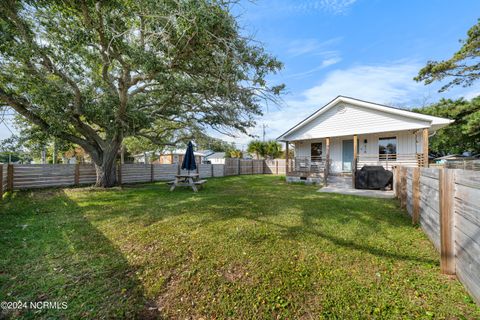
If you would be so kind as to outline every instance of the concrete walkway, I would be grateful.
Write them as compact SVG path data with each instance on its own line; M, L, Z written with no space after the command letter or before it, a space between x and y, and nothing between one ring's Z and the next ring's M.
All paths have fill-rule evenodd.
M318 190L318 192L331 193L336 193L340 194L353 195L366 197L383 198L394 198L394 194L393 191L370 190L358 189L352 189L352 177L347 175L348 176L332 176L334 175L328 177L328 186L322 188Z
M335 193L349 195L378 198L394 198L394 194L393 191L370 190L358 189L332 187L328 186L322 188L318 190L318 192L329 193Z

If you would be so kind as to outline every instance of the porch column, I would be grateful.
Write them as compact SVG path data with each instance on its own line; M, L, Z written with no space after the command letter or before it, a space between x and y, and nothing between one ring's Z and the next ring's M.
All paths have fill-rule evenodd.
M330 137L327 137L325 141L326 151L326 159L324 177L324 185L327 186L329 172L330 156Z
M351 168L355 170L356 170L356 166L358 154L357 152L358 146L358 139L357 135L354 135L353 138L353 157L355 168Z
M287 140L285 143L286 149L285 147L286 151L285 158L286 163L285 166L286 164L285 171L286 169L285 174L287 175L289 171L289 143Z
M358 153L357 155L358 143L358 138L356 134L354 135L353 136L353 155L352 174L352 187L355 188L355 176L357 165L357 161Z
M428 128L424 128L423 130L422 143L423 163L423 167L427 167L429 166L428 162L429 144L429 135Z

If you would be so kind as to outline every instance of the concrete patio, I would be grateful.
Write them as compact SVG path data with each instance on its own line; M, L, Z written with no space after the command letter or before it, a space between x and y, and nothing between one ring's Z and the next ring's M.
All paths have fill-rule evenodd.
M329 193L335 193L349 195L361 196L365 197L384 198L394 198L393 190L385 191L377 190L354 189L352 186L352 178L349 174L345 176L329 176L327 186L319 189L318 192Z

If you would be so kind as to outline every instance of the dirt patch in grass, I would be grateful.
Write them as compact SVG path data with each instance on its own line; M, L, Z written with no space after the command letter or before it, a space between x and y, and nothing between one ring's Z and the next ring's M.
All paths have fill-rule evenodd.
M229 266L222 272L223 276L226 280L230 282L234 282L241 281L247 283L252 283L251 278L249 278L249 274L246 269L242 265L238 263L234 263Z

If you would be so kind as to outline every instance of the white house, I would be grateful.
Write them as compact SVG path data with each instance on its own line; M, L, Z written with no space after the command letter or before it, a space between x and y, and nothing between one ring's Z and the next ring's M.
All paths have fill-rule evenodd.
M421 114L405 110L343 96L338 96L323 107L281 135L277 140L285 142L287 149L292 144L295 151L295 158L288 161L287 170L287 176L294 177L301 179L319 178L329 174L348 174L366 164L375 165L382 165L389 170L393 165L400 164L411 166L428 166L428 138L438 130L454 121L448 119Z
M165 151L161 153L160 152L148 151L141 154L133 155L135 163L150 163L169 164L182 163L184 155L185 155L186 151L185 149L178 149L176 150ZM205 156L205 154L201 152L194 152L195 160L196 158L196 163L203 163ZM152 161L152 158L157 159L154 161Z
M224 152L215 152L211 154L210 154L205 157L205 161L212 164L225 164L225 159L226 153Z

